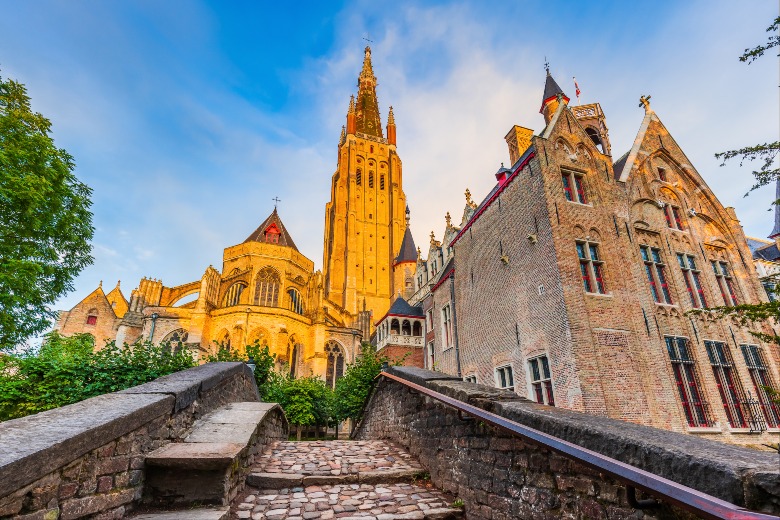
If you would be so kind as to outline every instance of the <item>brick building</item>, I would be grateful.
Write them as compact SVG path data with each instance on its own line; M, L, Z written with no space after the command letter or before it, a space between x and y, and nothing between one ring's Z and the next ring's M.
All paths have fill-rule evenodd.
M770 432L779 432L780 413L767 397L763 385L778 387L778 346L760 342L735 320L716 320L706 313L688 314L693 309L767 300L751 262L751 253L735 212L720 203L643 96L644 117L631 150L613 162L605 116L598 103L574 107L548 72L541 109L546 125L538 135L517 125L506 135L512 167L498 169L497 183L450 243L458 263L454 286L457 333L462 376L481 383L508 388L541 402L682 432L715 434L735 443L757 443L768 435L756 436L749 433L768 425Z

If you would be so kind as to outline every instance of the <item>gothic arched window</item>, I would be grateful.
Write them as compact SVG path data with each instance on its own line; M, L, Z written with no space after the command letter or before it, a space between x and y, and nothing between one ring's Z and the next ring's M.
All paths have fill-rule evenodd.
M297 371L297 367L299 360L300 349L298 344L294 344L291 349L290 362L290 371L289 373L291 378L295 378Z
M304 311L303 302L300 293L296 289L292 288L287 291L289 298L289 309L294 312L303 315Z
M338 343L334 341L328 341L325 346L325 352L327 356L326 383L329 388L335 388L336 381L343 376L345 362L343 353Z
M164 337L162 343L165 344L167 343L170 349L170 351L176 353L180 351L186 342L188 338L188 333L183 329L177 329Z
M255 304L268 307L278 307L278 302L280 281L279 276L275 270L267 266L258 273L256 280Z
M236 282L229 288L225 296L224 302L224 306L227 307L234 306L239 304L241 295L246 287L246 284L242 282Z
M422 336L421 325L419 321L415 321L413 327L413 335L416 336Z

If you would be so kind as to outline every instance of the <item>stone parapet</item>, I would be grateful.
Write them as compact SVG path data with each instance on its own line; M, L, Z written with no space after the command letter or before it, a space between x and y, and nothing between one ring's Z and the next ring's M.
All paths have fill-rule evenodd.
M0 423L0 518L59 518L63 520L88 517L100 514L100 518L120 518L142 498L145 478L145 455L171 442L179 442L189 433L196 419L231 402L258 401L258 391L251 370L242 363L211 363L160 378L152 382L119 392L98 396L81 402L22 418Z
M398 443L419 459L436 486L456 494L464 501L468 519L536 518L540 517L639 518L628 502L625 484L578 462L459 414L456 410L384 377L378 383L354 437L361 439L387 439ZM775 454L607 418L537 404L510 392L465 382L433 372L405 367L392 367L387 370L396 376L524 425L645 470L745 508L773 514L780 514L780 472ZM648 512L655 518L690 518L690 514L661 501L660 505Z

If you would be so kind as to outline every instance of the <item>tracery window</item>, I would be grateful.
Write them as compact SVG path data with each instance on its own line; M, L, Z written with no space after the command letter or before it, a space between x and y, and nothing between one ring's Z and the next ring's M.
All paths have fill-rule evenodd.
M673 303L669 289L665 269L665 265L662 260L660 253L661 249L642 245L640 249L645 268L646 275L651 288L651 292L656 303L662 303L671 304Z
M329 341L325 346L325 352L327 356L326 383L328 387L334 389L337 380L343 376L345 362L343 353L338 343L334 341Z
M278 302L280 281L278 273L270 267L266 267L259 272L256 279L255 304L268 307L278 307Z
M295 313L303 315L304 313L304 308L302 298L299 292L296 289L292 288L287 291L289 298L289 309Z
M290 371L289 373L291 378L295 378L297 373L297 366L299 362L299 358L300 352L299 346L297 343L292 345L290 359Z
M598 244L582 241L576 241L576 248L579 261L581 274L585 291L591 293L606 294L606 288L603 265L604 264L599 255Z
M705 346L719 392L729 424L734 428L746 428L747 424L741 403L745 400L740 382L736 373L728 347L724 342L705 340Z
M163 340L162 343L167 343L169 347L170 351L176 353L180 351L186 342L188 338L188 332L183 329L178 329L168 334Z
M234 306L239 304L241 295L246 287L246 284L242 282L237 282L230 286L225 296L224 301L224 306L227 307Z
M688 425L692 427L706 427L711 426L707 411L707 404L703 399L700 392L700 382L694 360L691 355L688 339L684 337L664 336L675 379L676 384Z
M739 304L735 289L734 282L728 265L726 262L712 260L711 264L723 298L725 306L735 306Z
M677 256L679 265L683 274L691 303L694 308L707 308L707 303L700 277L700 272L697 268L694 256L688 254L678 253Z

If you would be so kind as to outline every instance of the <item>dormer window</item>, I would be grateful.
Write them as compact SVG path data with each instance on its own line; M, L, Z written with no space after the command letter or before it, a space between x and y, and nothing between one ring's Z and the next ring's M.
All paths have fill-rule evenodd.
M276 225L277 224L272 224L265 230L264 234L265 238L265 242L270 243L279 244L280 231Z

